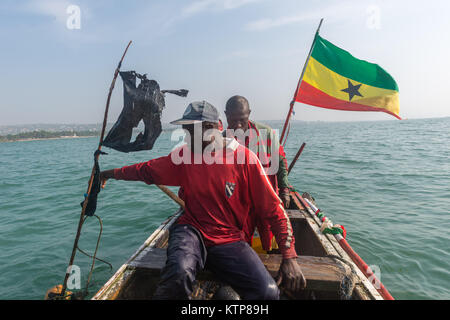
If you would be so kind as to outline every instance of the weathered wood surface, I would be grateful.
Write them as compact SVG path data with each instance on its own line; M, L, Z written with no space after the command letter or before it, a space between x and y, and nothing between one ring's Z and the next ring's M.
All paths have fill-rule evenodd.
M292 219L296 219L303 220L307 218L305 217L309 215L308 214L306 211L302 210L295 210L289 209L291 210L286 210L287 213L289 218L292 220Z
M341 284L348 271L340 262L334 259L325 257L299 256L297 260L307 281L307 290L314 290L338 292ZM161 270L164 266L166 261L166 250L158 248L147 248L135 260L130 263L130 267L143 270L148 275L159 276ZM269 272L274 278L277 274L282 258L280 254L260 254L259 256ZM197 278L203 280L214 280L213 274L208 271L203 271L199 273Z

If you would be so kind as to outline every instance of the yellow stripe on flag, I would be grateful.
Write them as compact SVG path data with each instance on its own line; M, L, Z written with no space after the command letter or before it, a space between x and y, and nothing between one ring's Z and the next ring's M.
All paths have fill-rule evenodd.
M312 57L310 57L304 76L303 80L307 82L321 91L337 99L351 102L387 110L395 114L399 114L399 98L398 91L379 88L367 85L342 76L326 67ZM341 90L348 88L348 79L355 85L362 84L358 90L362 97L356 95L349 101L349 94Z

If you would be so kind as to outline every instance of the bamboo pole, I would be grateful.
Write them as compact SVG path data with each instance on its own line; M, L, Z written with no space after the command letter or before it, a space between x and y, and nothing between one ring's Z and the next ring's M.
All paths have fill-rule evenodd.
M169 189L165 186L161 185L155 185L161 190L184 209L185 207L185 202L176 195Z
M304 143L303 143L297 153L295 157L289 166L288 173L289 174L302 152L306 144Z
M67 282L70 275L70 271L69 267L73 265L74 260L83 223L83 219L85 215L85 211L88 203L88 199L91 191L95 173L95 164L92 170L91 175L89 181L86 200L84 201L78 225L76 236L75 238L72 252L66 272L62 288L60 295L64 296L67 286ZM102 145L106 127L108 114L112 92L114 88L116 80L124 58L132 42L131 40L127 46L115 71L114 75L109 91L106 104L101 134L99 142L98 151L100 151ZM95 160L98 160L100 153L101 152L97 152L95 156Z

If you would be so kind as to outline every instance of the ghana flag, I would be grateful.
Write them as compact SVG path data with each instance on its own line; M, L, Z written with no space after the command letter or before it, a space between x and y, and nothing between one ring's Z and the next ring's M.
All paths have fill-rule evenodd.
M339 48L317 34L313 49L304 72L303 78L295 97L295 101L319 107L332 109L352 111L379 111L388 113L399 119L399 102L398 87L394 79L380 66L354 57L346 51Z

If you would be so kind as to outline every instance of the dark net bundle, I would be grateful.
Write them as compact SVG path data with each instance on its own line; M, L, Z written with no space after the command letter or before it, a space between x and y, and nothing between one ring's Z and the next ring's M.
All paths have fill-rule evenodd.
M159 84L154 80L147 79L146 75L141 75L133 71L128 71L124 72L120 72L124 88L124 107L117 121L111 129L101 145L123 152L129 152L152 149L156 140L162 131L161 118L162 111L165 106L165 93L177 94L175 95L186 97L188 92L187 90L160 90ZM142 119L145 127L144 132L140 132L132 143L133 129L137 127ZM137 79L141 82L136 86Z

